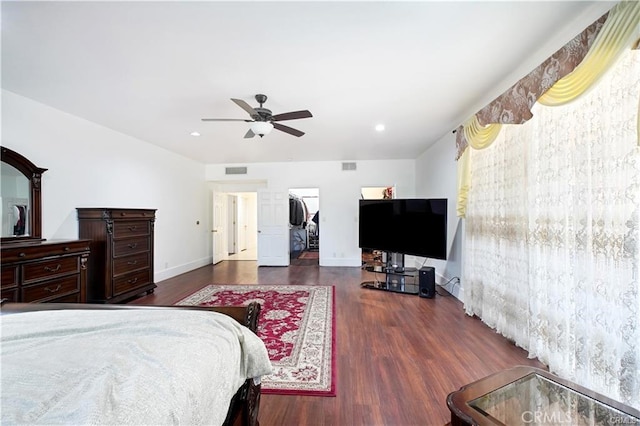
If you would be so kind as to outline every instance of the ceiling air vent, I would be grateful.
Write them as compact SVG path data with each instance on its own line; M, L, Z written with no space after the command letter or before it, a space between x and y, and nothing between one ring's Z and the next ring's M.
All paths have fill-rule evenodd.
M247 167L226 167L225 170L225 174L228 175L236 175L247 174Z
M342 170L345 171L355 171L356 169L356 163L354 162L343 162L342 165Z

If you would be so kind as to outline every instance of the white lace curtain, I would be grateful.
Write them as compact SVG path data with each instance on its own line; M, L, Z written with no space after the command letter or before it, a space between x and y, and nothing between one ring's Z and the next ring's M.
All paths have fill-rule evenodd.
M465 309L468 314L475 315L549 366L551 372L640 409L640 150L637 131L640 90L640 50L629 50L590 92L570 104L559 107L533 106L533 119L523 125L507 125L490 148L470 151L472 180L467 207L464 263Z

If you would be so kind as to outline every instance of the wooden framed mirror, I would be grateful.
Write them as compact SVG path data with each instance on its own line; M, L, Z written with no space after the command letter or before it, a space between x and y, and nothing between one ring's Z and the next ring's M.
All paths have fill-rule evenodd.
M20 154L6 147L0 147L1 159L0 218L0 235L2 244L18 242L33 242L42 241L41 181L41 176L47 169L35 166L32 162Z

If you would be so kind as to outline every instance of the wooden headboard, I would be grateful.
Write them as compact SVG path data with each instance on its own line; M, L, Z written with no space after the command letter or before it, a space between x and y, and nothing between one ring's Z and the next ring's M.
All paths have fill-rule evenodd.
M71 309L94 310L109 309L107 310L120 309L143 309L147 310L156 309L177 309L200 310L218 312L229 316L233 318L241 324L247 327L255 333L257 330L257 323L258 317L261 307L257 302L253 302L248 305L240 307L226 307L214 306L210 307L196 306L151 306L131 305L97 304L54 303L42 303L38 304L24 303L7 303L2 305L0 309L0 314L5 315L17 313L28 312L52 310L66 310Z

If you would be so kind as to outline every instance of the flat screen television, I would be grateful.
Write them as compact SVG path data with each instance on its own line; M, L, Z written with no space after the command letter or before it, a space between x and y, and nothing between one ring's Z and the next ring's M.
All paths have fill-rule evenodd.
M446 260L447 232L447 199L378 199L376 200L359 200L359 247L363 248L393 252L430 258Z

